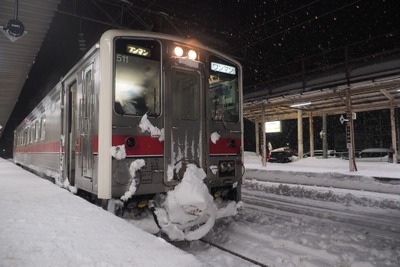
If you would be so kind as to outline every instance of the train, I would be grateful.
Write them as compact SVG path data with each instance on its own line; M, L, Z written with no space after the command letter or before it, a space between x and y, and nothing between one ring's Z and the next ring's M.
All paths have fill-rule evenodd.
M101 203L105 207L110 207L109 203L114 203L113 210L154 210L154 205L161 207L160 195L167 195L181 183L188 168L196 167L204 172L203 183L214 200L239 202L241 195L241 181L243 174L242 67L238 61L197 41L160 33L129 30L109 30L102 34L101 38L53 88L14 130L13 158L15 163L48 178L52 178L57 184Z

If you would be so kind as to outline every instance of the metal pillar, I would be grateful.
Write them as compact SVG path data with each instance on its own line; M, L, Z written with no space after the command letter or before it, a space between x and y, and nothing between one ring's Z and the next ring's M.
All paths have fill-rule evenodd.
M298 110L298 145L298 158L301 159L303 158L303 129L302 114L302 110Z

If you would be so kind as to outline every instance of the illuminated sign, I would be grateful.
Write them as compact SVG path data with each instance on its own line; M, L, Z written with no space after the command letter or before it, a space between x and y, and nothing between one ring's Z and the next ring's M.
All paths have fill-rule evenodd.
M235 75L236 73L236 68L232 66L222 64L214 62L211 62L211 70L214 71L229 74Z
M281 121L270 121L265 123L265 132L268 133L274 133L281 132Z
M151 55L151 50L147 48L137 46L133 45L127 45L127 53L137 55L146 57L150 57Z

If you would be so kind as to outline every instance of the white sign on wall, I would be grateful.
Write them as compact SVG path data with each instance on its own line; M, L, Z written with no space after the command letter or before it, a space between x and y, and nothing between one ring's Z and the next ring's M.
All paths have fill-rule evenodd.
M274 133L281 132L281 121L270 121L265 123L265 132L268 133Z

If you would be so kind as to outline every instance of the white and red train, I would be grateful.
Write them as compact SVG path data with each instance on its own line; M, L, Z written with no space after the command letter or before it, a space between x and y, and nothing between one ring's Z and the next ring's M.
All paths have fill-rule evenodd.
M104 33L99 41L60 81L15 130L14 143L14 162L43 175L49 176L96 198L107 200L122 197L131 185L130 164L137 159L143 159L145 164L137 173L137 190L126 204L140 203L136 200L151 200L155 195L172 190L180 181L187 165L191 163L204 170L206 177L204 181L212 195L236 201L240 200L240 181L243 173L242 158L243 151L242 94L242 69L237 61L217 51L208 48L194 41L158 33L120 30L111 30ZM123 159L113 158L110 150L114 147L126 149ZM139 126L144 117L152 128L159 130L157 135L150 129L143 131Z

